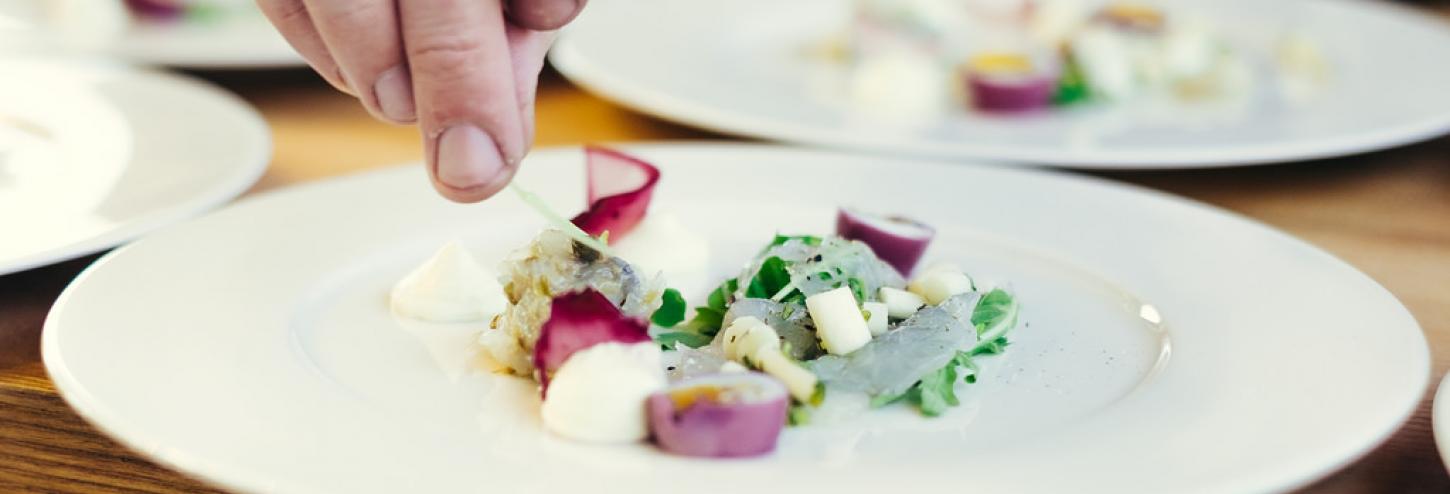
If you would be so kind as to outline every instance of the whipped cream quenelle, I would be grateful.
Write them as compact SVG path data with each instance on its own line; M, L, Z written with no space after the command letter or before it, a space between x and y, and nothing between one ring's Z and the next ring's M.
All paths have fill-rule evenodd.
M551 378L541 409L543 424L550 431L568 439L599 443L625 443L643 440L648 436L645 402L650 395L664 389L666 385L660 346L653 342L628 344L609 342L594 345L569 357Z
M393 287L390 300L392 310L396 315L428 322L451 323L486 321L503 312L508 302L501 286L494 275L477 262L459 242L455 241L445 245L431 258L408 274Z

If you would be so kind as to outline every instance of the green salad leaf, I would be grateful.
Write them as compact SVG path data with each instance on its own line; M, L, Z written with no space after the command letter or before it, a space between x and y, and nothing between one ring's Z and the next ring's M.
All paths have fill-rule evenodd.
M763 261L761 267L751 279L745 293L746 298L771 298L791 283L791 276L788 269L789 263L778 257L772 256Z
M694 316L687 322L680 324L684 317L686 301L677 290L667 289L663 295L664 303L651 317L652 323L665 328L673 328L673 331L661 331L654 335L654 339L666 349L673 349L677 342L695 348L709 344L721 328L724 316L738 286L736 280L730 278L710 293L704 306L696 306Z
M1020 306L1016 299L1007 291L997 288L984 295L974 310L970 322L976 327L978 334L978 342L971 350L972 354L977 355L1001 353L1008 343L1005 336L1017 323Z
M659 326L668 328L674 326L684 320L687 304L682 294L677 290L673 288L667 288L662 295L662 306L654 312L651 317L651 322Z
M925 376L910 388L898 395L883 395L872 398L871 406L878 407L903 401L918 409L922 414L931 417L938 416L950 408L961 404L955 393L955 385L960 377L963 382L976 383L977 365L972 361L970 352L958 352L952 359L940 369Z
M977 344L965 351L958 351L951 361L938 370L928 374L901 394L875 396L872 401L872 406L881 406L898 402L905 402L915 407L924 415L934 417L959 404L955 391L955 385L958 380L968 383L976 383L978 370L972 357L1001 354L1010 343L1005 334L1016 325L1020 308L1016 299L1004 289L993 289L983 296L974 309L970 322L974 325L979 336Z
M674 350L677 343L685 345L692 348L698 348L710 344L713 339L712 336L706 335L691 331L678 330L660 332L652 335L653 340L666 350Z

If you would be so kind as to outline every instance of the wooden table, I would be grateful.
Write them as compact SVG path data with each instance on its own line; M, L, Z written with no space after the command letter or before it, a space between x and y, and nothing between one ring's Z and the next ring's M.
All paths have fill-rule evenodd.
M1376 278L1404 302L1420 321L1435 353L1436 377L1450 365L1450 137L1374 154L1298 164L1210 171L1106 173L1106 177L1147 185L1211 203L1264 221L1329 250ZM38 339L44 315L63 286L94 257L0 278L0 492L198 492L211 490L195 481L155 465L115 444L79 419L57 395L38 357ZM259 107L275 131L275 161L251 193L422 158L416 130L376 123L350 98L332 91L305 72L285 72L243 75L210 75ZM538 100L538 144L542 146L607 141L724 138L648 118L586 94L552 73L545 74ZM1406 427L1363 460L1310 488L1315 492L1450 492L1450 481L1431 441L1429 388L1424 401Z

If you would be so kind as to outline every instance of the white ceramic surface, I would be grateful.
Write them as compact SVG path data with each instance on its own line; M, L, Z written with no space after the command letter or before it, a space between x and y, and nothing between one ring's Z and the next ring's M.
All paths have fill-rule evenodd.
M542 222L510 194L479 205L455 205L435 196L419 166L377 171L266 194L157 234L110 254L82 274L59 298L45 325L42 347L46 367L66 400L99 428L162 463L229 487L256 492L878 492L954 485L980 492L1261 492L1301 486L1357 458L1397 429L1420 399L1429 371L1427 346L1415 320L1385 289L1334 257L1274 230L1210 207L1129 186L1059 173L913 162L763 146L680 145L631 148L664 169L654 208L670 211L711 239L714 274L730 273L775 232L829 232L837 203L908 214L941 228L927 257L956 261L980 279L1010 282L1024 302L1023 323L1006 355L990 359L981 382L961 389L964 405L935 420L899 408L876 411L839 424L788 429L776 454L751 461L706 461L667 456L647 446L589 446L554 438L539 428L535 387L521 379L458 371L469 327L403 325L391 319L386 302L390 285L448 239L458 238L487 263L530 240ZM538 151L527 159L518 180L567 213L583 206L582 153L570 149Z
M306 67L306 63L261 14L251 12L207 21L141 21L135 23L119 37L111 48L115 55L137 63L195 69L257 69Z
M1446 375L1441 381L1434 398L1432 414L1432 425L1434 438L1442 460L1450 470L1450 375Z
M955 110L945 117L904 125L879 119L846 103L841 68L806 57L807 48L845 24L850 2L845 0L745 0L725 2L702 0L638 0L594 3L565 32L552 51L551 62L570 79L599 94L660 117L726 133L814 145L936 157L989 159L1085 168L1169 168L1224 166L1308 159L1366 151L1421 140L1450 130L1450 64L1450 28L1437 18L1383 2L1351 0L1165 0L1170 12L1216 19L1230 41L1260 53L1250 60L1260 78L1267 77L1268 51L1277 36L1290 30L1304 33L1321 45L1332 67L1331 81L1321 98L1300 108L1271 93L1272 81L1258 81L1264 92L1242 107L1187 110L1176 108L1084 108L1033 116L995 117Z
M11 97L0 98L0 233L0 275L84 255L120 244L157 227L201 213L240 194L260 176L270 158L270 132L260 116L240 99L204 83L178 76L99 65L66 65L16 60L0 62L0 92Z

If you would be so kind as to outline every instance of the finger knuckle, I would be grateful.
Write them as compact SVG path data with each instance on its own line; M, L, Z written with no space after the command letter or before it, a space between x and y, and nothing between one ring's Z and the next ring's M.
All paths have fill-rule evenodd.
M480 38L469 36L436 36L408 42L406 49L408 56L414 65L432 73L451 74L464 73L471 70L483 53L484 44Z

